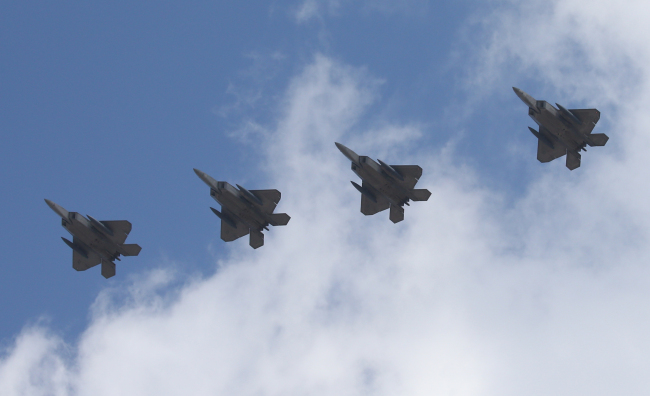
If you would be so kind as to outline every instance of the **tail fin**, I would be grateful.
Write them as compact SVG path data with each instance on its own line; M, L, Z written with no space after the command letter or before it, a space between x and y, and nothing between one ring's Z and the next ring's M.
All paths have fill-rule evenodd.
M600 133L596 134L592 134L588 135L589 139L589 141L588 142L590 146L604 146L608 140L609 139L607 135L605 134Z
M269 219L269 223L274 226L282 226L287 225L290 219L290 216L285 213L275 213L277 214L272 214L268 215Z
M413 190L412 191L412 198L410 198L414 201L427 201L432 193L429 190L425 189L415 189Z
M125 256L137 256L140 252L141 251L141 247L137 244L124 244L122 245L121 246L121 253Z

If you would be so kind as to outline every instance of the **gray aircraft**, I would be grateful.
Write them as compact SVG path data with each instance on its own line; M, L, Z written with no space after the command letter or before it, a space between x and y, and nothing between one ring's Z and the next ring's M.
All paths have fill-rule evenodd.
M591 133L600 117L600 112L596 109L573 109L569 110L556 103L558 110L546 101L538 101L520 89L513 87L514 92L529 108L529 115L539 126L539 132L529 127L533 135L538 138L538 144L537 159L543 163L549 162L566 154L566 167L571 170L578 168L581 162L581 156L580 151L586 151L586 145L592 146L604 146L609 139L607 135L601 133L597 134Z
M62 218L62 225L73 237L72 241L62 237L63 241L73 250L73 268L78 271L84 271L101 263L101 273L106 279L116 275L114 260L120 260L119 256L137 256L142 248L136 244L128 244L124 243L132 228L131 222L125 220L109 221L99 221L89 215L85 217L76 212L69 212L52 201L45 199L47 205Z
M238 185L234 187L227 182L217 181L202 171L194 169L195 173L210 187L210 194L221 206L221 212L211 207L212 212L221 219L221 239L227 242L233 241L250 233L249 243L252 248L256 249L264 245L264 238L263 229L268 230L268 225L283 226L289 222L290 216L285 213L272 213L281 198L281 193L277 190L248 190Z
M335 143L338 149L352 162L351 168L362 180L361 186L351 180L352 185L361 193L361 212L365 215L371 215L390 208L389 218L394 224L404 220L404 212L403 205L409 205L407 201L427 201L432 193L426 189L413 189L422 174L422 168L417 165L389 165L380 160L376 162L367 156L360 156L350 149L339 143Z

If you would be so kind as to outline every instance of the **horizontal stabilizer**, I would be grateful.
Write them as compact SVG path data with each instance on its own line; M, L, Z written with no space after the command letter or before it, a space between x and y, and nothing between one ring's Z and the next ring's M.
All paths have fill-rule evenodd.
M604 146L608 140L609 139L607 135L602 133L598 133L596 134L592 134L588 136L589 138L589 142L588 142L590 146Z
M141 247L137 244L124 244L121 246L122 254L125 256L136 256L140 253L141 249Z
M404 220L404 211L403 207L391 204L390 209L389 219L394 223L396 223L400 222Z
M566 167L570 170L573 170L579 167L581 163L581 155L578 153L571 151L567 151L566 163Z
M269 221L270 224L274 226L283 226L287 225L290 219L289 215L285 213L275 213L277 214L272 214L268 215Z
M264 245L264 234L260 231L255 231L251 230L250 234L249 245L254 249L256 249Z
M102 259L101 266L101 274L107 279L114 276L116 273L116 268L114 263L110 261Z
M415 201L427 201L432 193L429 190L425 189L415 189L413 190L412 191L412 200Z

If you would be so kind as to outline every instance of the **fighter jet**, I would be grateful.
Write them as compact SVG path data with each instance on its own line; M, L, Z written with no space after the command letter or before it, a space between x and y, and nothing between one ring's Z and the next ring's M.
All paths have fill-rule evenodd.
M120 255L129 256L137 256L142 248L136 244L128 244L124 243L132 228L131 222L125 220L109 221L99 221L89 215L85 217L77 212L69 212L52 201L45 199L47 205L62 218L62 226L74 237L72 242L62 237L63 241L73 250L73 268L78 271L84 271L101 263L101 274L107 279L115 275L116 271L114 262Z
M193 170L210 188L210 194L221 206L221 212L214 208L210 208L221 220L221 239L227 242L233 241L250 233L249 244L254 250L264 245L263 229L268 230L268 225L283 226L289 222L290 216L285 213L272 213L281 198L281 193L277 190L248 190L237 184L237 189L226 182L216 180L198 169Z
M578 168L581 162L581 156L580 151L586 151L586 145L592 146L604 146L609 139L607 135L601 133L597 134L591 133L600 117L600 112L596 109L573 109L569 110L556 103L557 109L545 101L538 101L520 89L513 87L514 92L529 108L529 115L539 126L539 132L529 127L533 135L538 138L538 144L537 159L543 163L549 162L566 154L566 167L571 170Z
M354 151L339 143L335 143L339 150L352 162L351 168L362 180L361 186L351 180L352 185L361 193L361 212L365 215L371 215L390 208L389 218L394 224L404 220L404 204L409 205L408 200L419 201L427 201L432 193L426 189L413 189L422 174L422 168L417 165L389 165L380 160L376 162L369 157L357 155Z

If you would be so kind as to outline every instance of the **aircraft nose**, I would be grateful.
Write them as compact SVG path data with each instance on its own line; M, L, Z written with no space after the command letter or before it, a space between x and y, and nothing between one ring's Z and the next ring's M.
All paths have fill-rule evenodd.
M340 151L349 159L354 163L358 163L359 161L359 155L357 154L353 151L342 144L335 142L335 144Z
M61 217L64 218L68 218L68 214L69 212L59 205L50 200L46 199L45 200L46 204L55 212Z
M210 176L203 172L195 168L193 168L194 171L201 180L205 183L212 188L217 189L217 181Z
M531 96L522 90L515 87L512 87L517 96L528 106L533 109L536 110L536 100Z
M525 97L529 95L522 90L516 87L512 87L516 95L525 102L527 102L525 98Z

